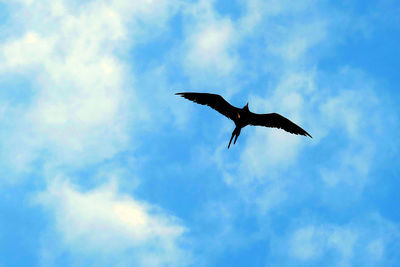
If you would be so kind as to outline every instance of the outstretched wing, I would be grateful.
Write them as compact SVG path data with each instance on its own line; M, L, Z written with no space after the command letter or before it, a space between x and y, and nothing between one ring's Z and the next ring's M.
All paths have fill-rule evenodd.
M227 102L224 98L217 94L201 93L184 92L182 93L176 93L176 95L179 95L198 104L210 106L210 107L227 117L233 120L238 116L237 114L239 110L239 109L233 106Z
M300 135L308 136L312 138L312 136L303 129L288 119L284 117L279 114L275 113L264 114L260 114L252 113L249 119L249 124L257 126L261 126L279 128L293 134Z

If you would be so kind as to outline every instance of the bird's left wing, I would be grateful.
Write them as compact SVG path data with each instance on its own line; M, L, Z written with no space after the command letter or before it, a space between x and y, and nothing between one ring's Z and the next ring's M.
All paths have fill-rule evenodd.
M184 93L177 93L175 94L183 97L196 103L209 106L220 113L229 118L233 120L238 116L237 114L239 110L239 109L235 107L230 104L221 96L216 94L202 93L182 92Z
M288 119L276 113L262 114L251 113L251 115L249 118L249 124L257 126L261 126L279 128L293 134L297 134L311 137L312 139L312 136L299 126L294 123Z

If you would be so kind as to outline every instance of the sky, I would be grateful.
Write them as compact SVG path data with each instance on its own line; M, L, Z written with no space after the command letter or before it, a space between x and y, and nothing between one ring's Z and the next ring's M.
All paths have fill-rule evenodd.
M394 0L369 1L209 0L188 1L176 0L0 0L0 266L346 266L400 266L400 149L399 134L400 4ZM250 111L261 113L277 112L297 123L312 135L312 139L287 133L281 130L258 127L244 127L236 144L226 149L235 124L210 108L192 103L173 94L187 91L217 93L239 108L249 102Z

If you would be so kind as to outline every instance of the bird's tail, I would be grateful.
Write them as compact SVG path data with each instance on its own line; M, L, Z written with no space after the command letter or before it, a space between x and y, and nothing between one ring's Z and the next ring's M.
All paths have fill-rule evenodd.
M235 136L234 144L235 144L237 139L240 134L241 130L241 128L236 127L232 133L232 135L229 142L228 147L229 150L230 146L230 145L234 136Z

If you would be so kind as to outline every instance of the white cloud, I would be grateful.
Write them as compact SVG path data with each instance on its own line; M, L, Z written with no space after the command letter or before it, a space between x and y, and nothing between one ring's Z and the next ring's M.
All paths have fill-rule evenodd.
M297 25L290 29L285 28L283 29L277 29L274 33L276 37L270 39L266 41L267 49L271 52L280 56L286 61L291 62L298 60L305 55L311 48L319 43L324 40L326 34L327 28L327 22L323 20L317 20L310 23L301 24Z
M391 222L376 214L371 214L358 218L352 219L350 223L342 225L338 224L319 224L313 223L298 227L290 234L289 241L289 248L285 245L287 241L283 241L282 245L284 246L282 253L290 252L290 256L297 260L308 262L322 260L325 262L330 262L332 266L352 266L356 265L369 266L385 266L388 255L385 253L390 253L389 246L393 245L393 242L397 242L400 233L398 225Z
M290 246L291 255L296 258L302 260L313 260L322 256L323 253L327 253L327 250L333 249L340 254L342 261L347 261L351 259L353 255L353 251L357 238L357 232L349 228L345 228L334 226L323 226L319 227L311 226L306 226L295 231L290 241L291 247Z
M17 112L6 114L10 116L19 116L11 130L17 133L8 137L4 145L10 153L9 162L15 169L26 170L41 153L49 153L53 163L60 164L80 165L111 157L128 143L129 139L127 131L136 122L145 118L145 106L140 104L135 95L134 79L128 71L125 62L116 56L115 50L124 51L128 44L136 43L128 38L140 36L142 41L155 34L154 27L164 27L163 22L174 12L178 2L170 1L140 1L135 3L127 1L95 1L80 3L61 1L24 1L14 7L19 13L28 14L25 19L17 22L24 31L11 37L0 45L0 73L4 75L17 72L31 78L35 91L27 106Z
M335 167L321 165L320 170L321 179L325 182L328 187L343 186L345 185L361 189L365 186L368 181L367 177L371 168L371 163L373 160L373 156L375 152L375 145L369 140L363 142L363 147L360 142L355 145L350 144L345 148L336 152L335 157L333 160Z
M336 94L324 98L318 97L322 100L318 103L320 130L319 134L326 139L330 138L330 135L336 134L340 135L341 141L337 145L335 151L332 151L333 159L325 164L320 164L320 171L322 180L330 187L338 185L345 185L362 189L368 183L368 177L372 164L377 145L376 139L381 139L379 130L387 127L386 123L390 120L390 115L384 119L382 104L385 99L379 97L374 91L374 82L369 79L362 73L356 70L349 68L345 68L339 72L338 78L333 86L339 86L337 82L341 83L341 89L337 90Z
M265 51L261 51L275 57L269 59L267 64L276 65L277 60L284 64L284 69L279 68L279 71L287 71L288 68L295 68L303 65L307 60L307 56L310 49L324 41L327 36L330 16L320 16L321 10L315 11L320 6L312 1L307 0L297 1L294 3L290 1L281 1L271 0L265 1L255 0L245 1L246 14L240 20L238 26L242 35L248 35L261 34L265 43ZM276 71L276 66L271 66L270 72Z
M188 41L189 51L187 57L187 63L190 68L194 67L200 71L208 71L211 69L222 75L230 73L235 66L236 62L235 56L230 52L230 48L234 39L234 32L233 27L229 20L222 20L202 27L199 31L193 34Z
M241 168L243 168L243 172L248 173L250 177L263 177L269 168L273 167L286 166L290 165L299 151L299 146L301 145L302 137L294 136L281 130L275 129L268 130L266 129L256 129L255 134L248 136L249 139L241 156Z
M312 7L313 2L309 0L303 0L294 2L286 0L248 0L245 3L246 14L240 19L241 26L245 32L250 32L264 29L262 28L256 29L263 20L272 18L280 16L289 16L294 15L301 13L305 11L309 14L310 10Z
M191 20L186 27L187 37L185 42L186 52L184 58L185 67L195 76L198 73L205 73L220 76L232 73L237 64L237 56L234 51L237 40L237 34L235 26L229 18L225 17L220 17L214 9L212 5L214 1L210 0L202 0L194 5L186 6L185 13Z
M130 257L121 258L116 264L127 259L133 260L130 264L136 263L141 266L165 266L171 264L175 266L185 265L189 259L188 254L184 256L184 251L179 245L180 240L186 230L176 218L167 214L157 207L136 200L125 194L119 193L115 184L107 184L85 192L78 189L67 181L56 179L49 184L46 190L36 196L35 201L51 212L54 216L56 234L61 236L60 243L53 245L59 245L76 256L96 257L100 252L99 261L105 258L130 252ZM50 244L45 244L44 249L51 250Z
M335 124L337 126L343 126L349 135L354 135L360 130L356 128L360 126L361 115L359 108L360 105L354 105L354 101L359 101L358 94L356 91L342 91L339 95L327 99L325 103L321 103L321 111L324 116L327 120L326 122L331 124L331 125Z
M344 259L348 259L352 257L353 255L353 248L357 240L357 234L351 229L347 229L335 228L330 234L329 232L328 245L333 247L338 250L338 251L342 256Z
M319 256L322 248L320 244L321 240L321 233L312 226L308 226L300 229L296 231L291 239L290 243L291 251L292 255L299 259L303 260L307 260Z

